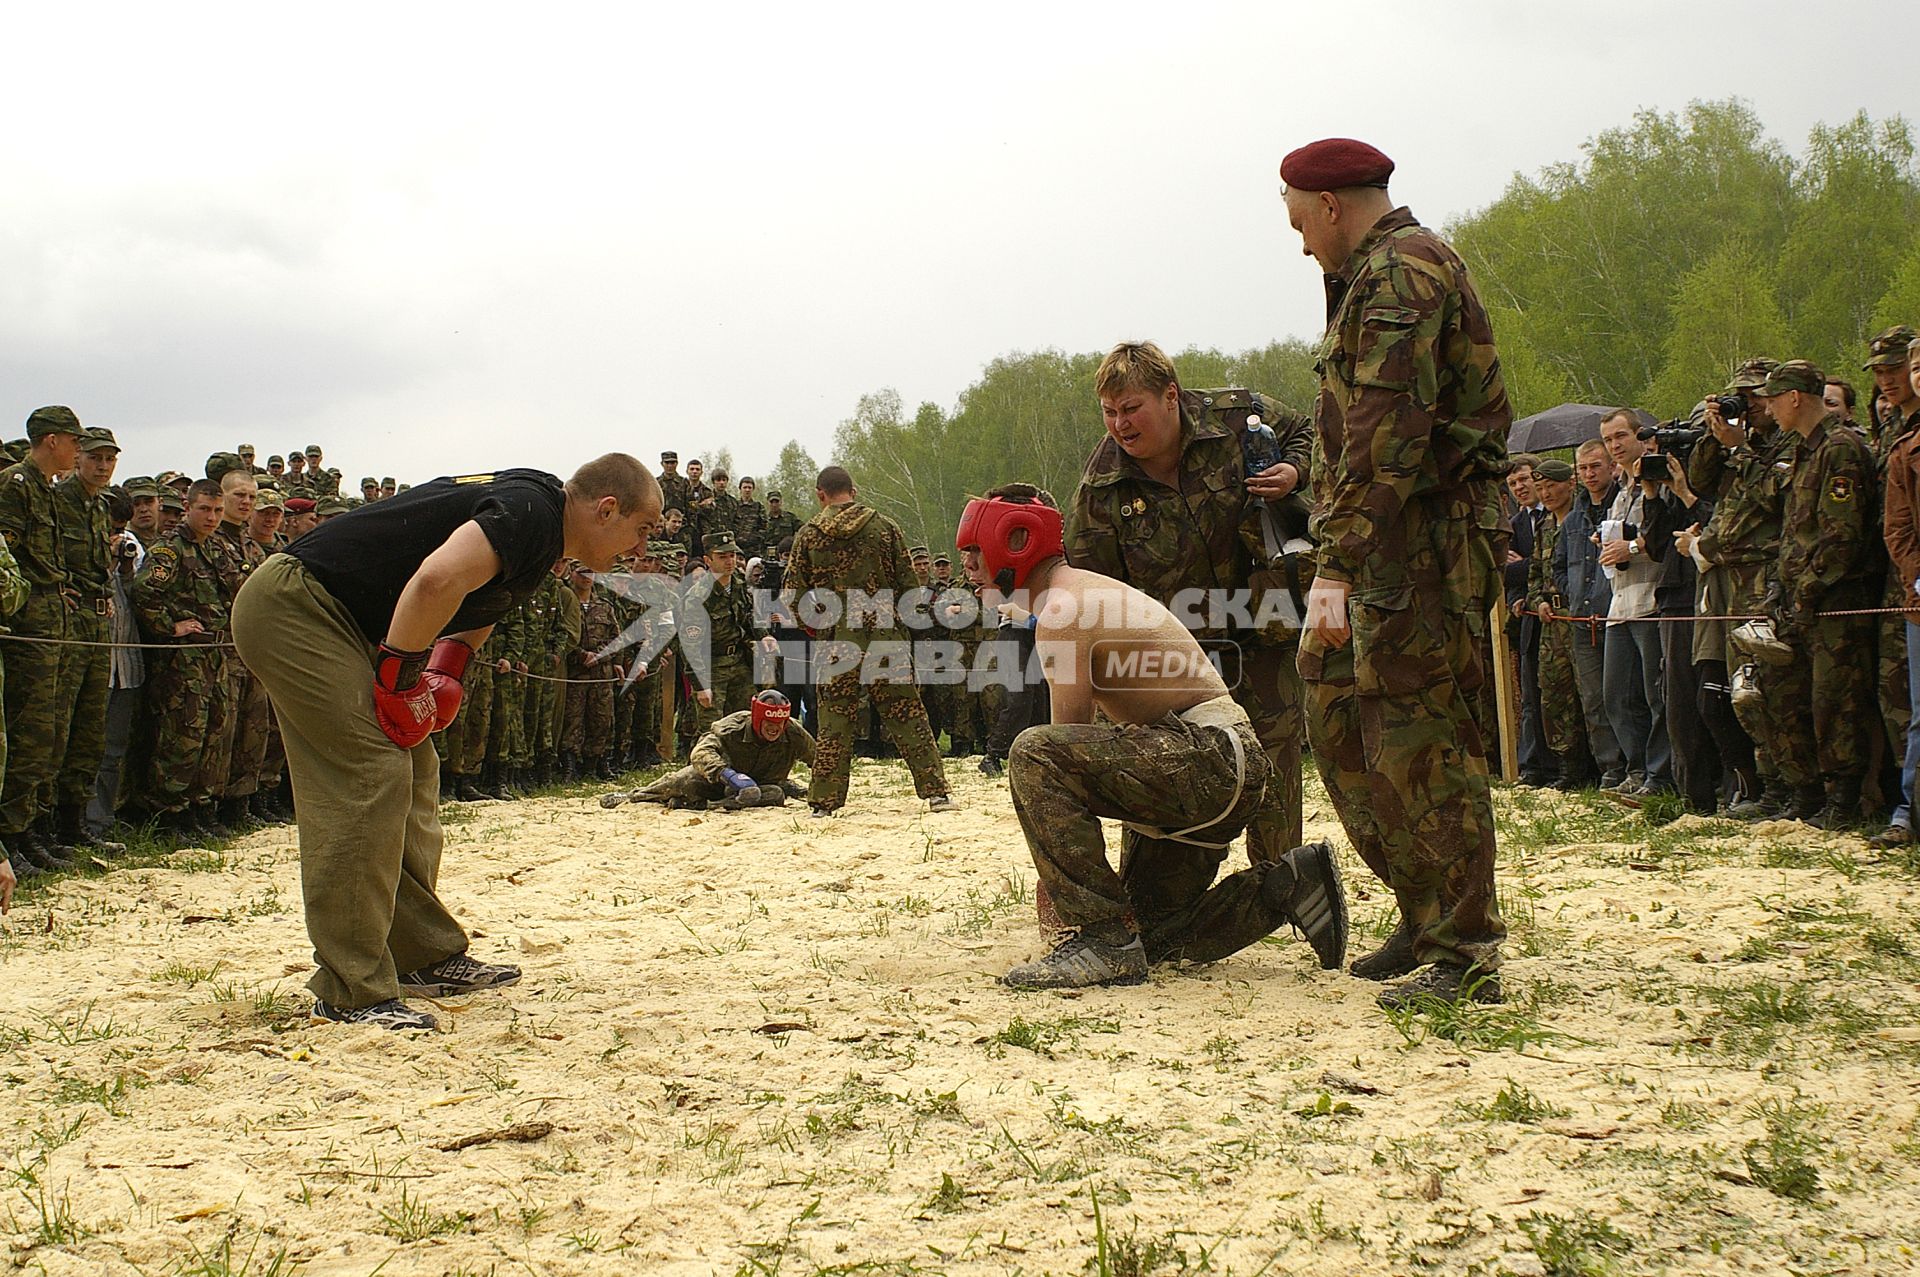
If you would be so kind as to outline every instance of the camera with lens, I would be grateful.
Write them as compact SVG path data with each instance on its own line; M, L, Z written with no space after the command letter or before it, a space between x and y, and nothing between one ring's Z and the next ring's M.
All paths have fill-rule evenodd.
M1661 452L1684 461L1707 432L1703 429L1693 426L1684 419L1675 419L1655 426L1639 428L1637 435L1641 441L1655 443Z
M1730 421L1744 418L1749 410L1746 398L1743 394L1734 393L1711 397L1709 401L1715 405L1723 418Z

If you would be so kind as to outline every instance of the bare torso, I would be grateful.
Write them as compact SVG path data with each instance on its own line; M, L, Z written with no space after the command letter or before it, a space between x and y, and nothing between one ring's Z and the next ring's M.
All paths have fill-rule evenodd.
M1091 722L1096 708L1114 722L1146 724L1227 693L1227 687L1188 629L1169 610L1140 591L1108 576L1060 564L1047 574L1035 599L1036 647L1047 673L1055 722Z

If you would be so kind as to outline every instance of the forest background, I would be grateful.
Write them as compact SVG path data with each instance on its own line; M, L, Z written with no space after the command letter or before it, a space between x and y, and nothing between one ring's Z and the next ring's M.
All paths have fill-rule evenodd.
M1735 100L1693 103L1682 113L1645 112L1585 143L1578 159L1514 178L1498 200L1442 228L1467 261L1491 314L1515 419L1569 401L1640 407L1663 419L1683 414L1747 357L1808 358L1857 385L1864 411L1872 383L1860 370L1868 336L1897 322L1920 322L1920 190L1911 125L1901 116L1816 126L1797 155L1769 136L1748 104ZM1091 381L1102 352L1014 351L993 358L950 409L925 401L911 411L891 386L865 393L836 431L827 459L849 468L865 501L899 521L914 543L946 548L967 496L1014 479L1040 482L1067 504L1103 428ZM1314 394L1313 341L1293 336L1242 352L1179 347L1178 333L1115 333L1114 340L1153 339L1171 350L1186 387L1249 386L1308 411ZM789 508L807 518L821 458L793 439L770 469L738 468L726 447L701 453L709 466L755 475L761 491L782 490ZM1276 193L1274 234L1290 235Z

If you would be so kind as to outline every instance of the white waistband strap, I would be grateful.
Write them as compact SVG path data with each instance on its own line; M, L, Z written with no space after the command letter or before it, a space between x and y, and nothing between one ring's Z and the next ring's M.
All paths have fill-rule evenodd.
M1146 837L1214 850L1225 850L1233 844L1231 838L1223 842L1204 840L1190 836L1219 824L1232 814L1243 794L1246 775L1245 749L1237 725L1251 724L1243 709L1229 697L1224 696L1194 707L1180 714L1180 718L1196 725L1221 727L1230 742L1234 760L1235 781L1232 795L1219 814L1212 819L1177 831L1171 831L1137 822L1122 822L1124 828ZM1210 710L1223 721L1202 722L1195 713L1216 706L1223 700L1238 716L1237 722L1216 708Z

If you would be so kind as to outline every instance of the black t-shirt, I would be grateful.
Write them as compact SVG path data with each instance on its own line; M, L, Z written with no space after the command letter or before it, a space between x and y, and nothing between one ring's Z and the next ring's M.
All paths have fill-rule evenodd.
M562 552L564 540L564 486L556 476L530 469L512 469L486 474L439 478L328 520L285 548L348 610L370 643L384 641L400 594L424 561L467 521L476 521L503 562L499 575L469 594L441 633L459 633L491 625L533 593Z

